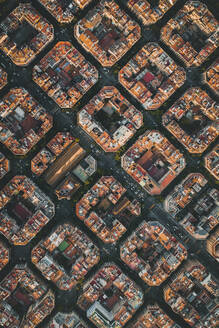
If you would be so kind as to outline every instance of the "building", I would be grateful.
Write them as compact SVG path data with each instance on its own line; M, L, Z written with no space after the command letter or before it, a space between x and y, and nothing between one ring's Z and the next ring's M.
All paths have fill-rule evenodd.
M88 328L88 326L84 323L82 319L81 320L75 312L67 313L62 313L58 312L50 321L48 325L47 324L47 328Z
M1 179L9 172L10 168L10 163L8 159L6 158L4 154L0 152L0 179Z
M122 157L121 161L121 165L123 169L151 195L157 195L161 193L185 167L186 163L182 153L171 144L159 131L151 130L152 131L147 130L127 151Z
M133 328L180 328L180 326L173 321L157 304L153 304L155 305L148 305L147 307L139 317L137 321L134 325Z
M135 217L141 215L141 204L135 199L131 201L126 196L126 190L113 176L102 176L93 186L76 204L76 216L97 235L100 239L106 243L115 243L126 232L128 227L134 218Z
M63 154L54 161L47 171L44 176L45 180L49 185L53 186L59 181L64 178L65 175L75 166L76 166L85 155L85 150L77 143L72 143L63 153Z
M92 9L75 25L74 32L74 36L81 45L99 61L102 66L107 67L113 66L118 60L122 58L125 54L141 37L141 30L138 24L127 15L124 10L119 7L113 0L102 0Z
M0 241L0 271L8 264L10 256L9 250L5 245L5 244Z
M212 150L211 152L207 154L204 158L205 168L217 179L215 180L219 180L219 145L216 145Z
M157 43L149 42L119 71L119 81L130 93L134 97L139 101L146 110L156 110L179 88L184 84L186 77L185 70L177 65L173 60Z
M114 86L104 86L97 95L93 97L89 103L78 113L78 124L87 134L91 136L104 151L109 152L114 152L119 151L120 147L124 146L129 139L132 138L135 133L143 124L143 114L139 111L124 98Z
M174 189L166 198L164 202L164 209L168 212L174 217L191 202L194 197L206 186L208 182L202 174L198 173L190 173L186 178L182 180L180 184L176 185Z
M66 224L62 225L59 225L46 239L41 241L32 251L31 260L41 272L46 279L52 281L60 290L70 290L77 285L80 281L84 279L85 275L90 271L92 267L98 263L100 258L99 250L86 235L86 234L71 224Z
M7 83L7 75L6 71L1 67L3 66L0 66L0 91Z
M219 223L219 191L214 188L208 188L204 194L200 196L200 198L194 203L192 205L188 210L187 214L181 219L179 223L196 239L206 239L211 232Z
M60 41L42 58L38 64L34 66L32 78L42 89L45 92L62 108L72 108L78 101L98 80L98 70L86 60L70 42L64 41Z
M55 191L57 198L58 196L58 200L60 200L65 199L70 200L73 194L79 189L81 185L79 181L75 179L72 175L68 174L64 180L58 185Z
M218 207L219 201L219 192L214 188L210 187L207 180L199 173L191 173L178 185L174 189L167 197L164 202L164 209L172 215L177 216L179 222L187 232L189 232L194 238L202 240L207 238L210 232L218 225L219 221Z
M159 286L168 278L170 274L176 270L179 266L187 257L187 252L183 245L176 240L158 221L150 221L148 222L144 221L126 240L121 246L120 251L120 258L128 265L130 269L136 271L141 278L150 286Z
M55 306L55 296L51 289L48 288L43 281L39 279L32 273L30 269L22 265L16 265L13 269L0 283L0 325L5 328L12 328L16 327L33 328L37 326L51 313Z
M219 116L218 111L218 104L212 99L208 95L205 91L198 87L196 87L188 90L166 111L162 118L162 124L166 127L168 131L172 133L177 139L190 153L197 154L204 152L207 148L216 138L219 134L218 123Z
M129 0L128 2L128 6L143 23L145 25L149 25L154 24L165 15L165 13L178 1L176 0L161 0L157 1L143 0Z
M60 155L68 148L68 146L75 143L75 138L68 132L58 132L48 143L31 161L31 170L35 175L39 176L45 172L57 158Z
M3 188L0 192L0 233L4 235L9 241L11 243L15 245L25 245L30 242L31 239L35 237L40 230L52 219L55 214L55 207L50 198L45 195L30 179L25 176L14 176Z
M219 228L217 228L214 233L211 234L208 238L206 242L206 246L207 250L214 259L219 262Z
M77 17L78 13L86 7L91 1L92 0L78 0L64 1L64 5L58 0L52 0L54 1L48 0L39 0L42 5L49 11L51 15L53 15L60 24L67 24L72 22L75 17Z
M4 144L14 155L26 155L53 126L53 118L24 88L13 88L0 101L0 142Z
M55 193L59 200L66 199L70 200L73 194L80 188L82 184L87 183L89 178L96 172L97 166L97 162L92 155L86 156L86 152L69 132L58 132L36 155L31 161L31 170L35 175L39 176L43 175L45 182L55 189Z
M217 95L219 95L219 58L217 58L215 62L208 68L204 74L204 80Z
M218 21L214 17L205 4L199 1L190 0L186 2L182 9L178 11L175 17L170 19L166 25L161 30L161 39L173 50L185 64L187 66L199 66L218 48Z
M30 3L21 3L1 22L0 27L0 48L5 54L9 56L13 63L19 66L26 66L53 40L54 36L54 31L53 26L32 7Z
M129 321L137 310L142 305L143 299L143 292L131 279L122 272L120 268L113 263L105 263L83 287L82 292L78 299L77 303L82 310L86 312L87 317L99 328L121 328Z
M97 162L95 158L91 155L88 155L88 156L81 160L80 162L73 171L74 175L78 178L84 183L85 182L96 172L97 168Z
M196 261L189 261L179 273L173 277L170 283L164 287L164 298L166 302L172 309L175 312L185 320L191 327L200 328L216 328L218 323L217 319L218 305L216 297L218 296L218 282L207 270L203 265Z

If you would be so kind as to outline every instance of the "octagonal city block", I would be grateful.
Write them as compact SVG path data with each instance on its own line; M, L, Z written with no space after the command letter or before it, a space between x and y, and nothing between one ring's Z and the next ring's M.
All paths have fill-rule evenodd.
M88 62L70 42L66 41L59 41L38 64L33 67L33 80L62 108L72 108L76 103L98 80L98 72L95 67Z
M39 325L52 311L55 305L55 295L42 280L38 279L26 266L18 265L0 282L0 323L1 327L8 328L22 327L25 328L33 328Z
M128 141L143 124L143 114L138 110L125 99L115 87L111 86L106 86L94 97L91 100L78 114L78 123L86 133L90 135L102 148L105 152L116 152Z
M45 277L45 278L54 282L60 290L71 290L78 282L82 280L92 267L99 262L99 250L86 235L86 234L70 224L65 224L59 226L44 240L39 243L32 251L32 261Z
M149 25L154 24L163 17L168 10L178 1L176 0L157 0L153 1L149 0L129 0L128 2L128 6L137 16L142 21L144 25Z
M0 125L0 142L4 144L7 148L11 150L14 155L26 155L33 147L53 126L53 118L24 88L16 88L10 90L0 101L0 116L1 120Z
M158 221L151 221L149 222L143 222L137 229L122 245L120 249L120 254L121 258L132 270L136 271L141 278L150 286L159 286L168 278L170 274L176 270L179 266L187 257L187 252L183 245L176 240L174 236L169 233Z
M122 168L151 195L158 195L182 172L186 165L186 163L182 153L170 143L168 139L162 135L159 131L152 130L148 130L132 145L122 157L121 162Z
M211 143L215 140L219 133L218 125L219 115L219 105L212 99L208 95L205 91L198 87L196 87L188 90L175 102L171 108L166 111L162 118L162 123L190 153L203 153Z
M182 86L186 78L186 74L183 68L177 65L171 57L156 43L148 43L119 71L119 81L130 93L134 97L139 101L146 110L155 110L159 108L178 88Z
M0 48L4 53L10 57L14 64L21 66L25 66L29 64L45 47L48 44L52 41L54 37L54 33L53 26L43 17L28 3L21 3L1 22L0 27Z
M67 0L62 1L58 0L39 0L39 1L56 19L59 23L64 24L70 23L78 15L80 11L84 9L92 0L71 0L65 1Z
M216 50L219 44L218 26L218 22L213 15L208 9L206 5L199 1L193 1L191 0L186 2L183 8L179 10L175 17L170 19L166 25L161 29L161 38L179 57L184 62L186 66L199 66Z
M143 291L136 285L134 281L124 274L120 268L113 263L105 263L83 287L82 292L78 299L77 303L81 309L85 311L88 318L99 327L105 328L112 327L123 327L132 317L137 310L143 303Z
M113 243L119 240L120 237L126 232L128 227L135 217L140 215L141 211L141 205L135 198L132 202L126 195L126 189L112 176L103 176L76 204L76 214L80 220L81 220L102 240L106 243Z
M175 217L177 214L177 219L184 229L192 235L192 237L201 240L206 239L211 232L219 223L219 214L218 216L219 208L219 191L208 184L208 182L202 174L198 173L190 173L180 184L176 185L174 189L166 198L164 202L164 206L165 210Z
M192 260L186 263L184 267L175 275L164 289L164 298L166 302L172 309L175 312L179 315L193 328L214 328L218 327L217 312L218 314L218 304L217 300L218 290L218 280L215 279L201 263Z
M26 245L31 239L35 237L40 230L51 220L55 213L55 209L54 205L48 197L28 178L24 176L15 176L6 184L0 192L0 231L9 241L11 243L15 245Z
M75 26L74 34L79 43L99 61L103 66L112 67L119 59L123 57L128 50L141 38L141 31L139 25L134 21L112 0L101 0L93 9L89 11L87 15L78 22Z

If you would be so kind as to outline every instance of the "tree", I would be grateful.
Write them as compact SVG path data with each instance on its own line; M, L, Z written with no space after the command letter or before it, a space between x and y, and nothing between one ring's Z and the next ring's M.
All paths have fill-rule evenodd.
M115 155L115 159L116 161L120 161L121 158L120 153L117 152Z

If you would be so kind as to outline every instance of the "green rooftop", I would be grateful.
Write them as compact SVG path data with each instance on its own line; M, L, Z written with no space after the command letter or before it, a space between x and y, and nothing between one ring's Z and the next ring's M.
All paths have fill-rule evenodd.
M58 249L62 252L70 245L65 241L64 241L62 242L61 243L58 247Z

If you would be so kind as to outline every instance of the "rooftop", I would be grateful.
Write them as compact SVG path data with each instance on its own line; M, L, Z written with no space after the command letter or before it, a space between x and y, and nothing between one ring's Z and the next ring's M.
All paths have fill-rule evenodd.
M62 108L72 108L77 102L98 80L98 70L86 60L70 42L60 41L47 53L33 69L33 80Z
M219 95L219 58L217 58L217 59L204 73L204 80L217 95Z
M56 0L50 1L52 0L39 0L42 5L56 18L59 23L64 24L71 23L75 17L77 17L78 13L88 5L92 0L63 0L65 1Z
M143 124L143 116L140 111L139 111L124 98L115 87L107 86L102 88L98 94L92 98L88 104L78 113L78 125L98 143L105 152L116 152L128 141Z
M162 123L167 129L170 132L175 136L190 153L203 153L207 148L216 138L219 134L219 131L217 125L217 121L219 118L219 105L212 99L209 96L205 91L198 87L196 87L188 90L166 111L162 118Z
M82 319L81 320L75 312L67 313L62 313L58 312L50 321L47 327L48 328L88 328L86 324L84 323Z
M15 176L6 184L0 192L0 233L4 235L9 241L11 243L15 245L26 245L31 239L35 237L40 230L51 220L55 213L55 207L51 200L28 178L24 176Z
M202 174L198 173L190 173L186 178L181 181L181 183L175 186L173 192L172 190L168 196L167 196L165 200L164 205L165 210L175 217L184 207L192 201L192 200L206 185L208 181L206 179Z
M39 176L45 172L56 159L59 155L61 155L68 146L75 143L75 138L68 132L58 132L47 144L31 161L31 171L38 176Z
M8 247L6 247L6 245L0 241L0 271L8 264L10 257L10 255Z
M207 250L214 259L218 262L219 262L219 226L208 238L206 242L206 246Z
M83 285L81 294L78 299L77 303L82 310L86 312L87 316L92 322L97 323L99 327L106 328L114 326L115 327L123 327L133 315L141 305L143 301L143 294L141 289L129 277L124 274L120 268L113 263L105 263L86 284Z
M218 282L208 271L203 265L196 261L189 261L184 267L172 280L164 289L164 298L168 305L189 324L193 327L198 328L217 328L217 303L216 296L218 292Z
M0 152L0 179L1 179L9 172L10 168L10 163L8 159L6 158L4 154Z
M6 85L8 81L7 80L7 73L0 65L0 90Z
M183 8L179 10L175 17L170 19L166 25L161 29L161 39L178 55L181 60L183 60L186 66L199 66L215 51L218 46L218 22L213 15L208 9L206 5L199 1L190 0L186 2Z
M132 270L136 271L141 278L150 286L160 286L179 266L187 257L187 252L183 245L178 242L158 221L148 221L150 222L143 221L141 224L122 245L120 249L120 254L121 258Z
M78 284L92 268L95 265L99 262L100 255L99 254L99 250L87 236L84 232L80 231L77 227L69 224L65 224L63 225L59 225L46 239L41 241L32 251L32 261L42 273L46 279L51 280L60 290L70 290Z
M123 169L151 195L156 195L161 193L174 179L185 167L186 163L182 153L171 144L159 131L151 130L152 131L147 130L128 150L122 157L121 166L122 164Z
M63 153L63 154L56 159L49 168L46 172L44 176L45 180L49 185L53 186L59 181L64 178L67 173L68 172L75 166L76 166L85 155L85 150L77 143L72 143Z
M215 180L219 180L219 145L218 145L211 150L204 158L205 164L205 168L217 179Z
M86 16L75 25L74 34L78 42L100 62L102 66L112 67L139 39L141 31L139 25L134 21L112 0L101 0L94 9L90 10Z
M24 327L33 328L37 326L40 323L51 313L55 306L55 295L47 286L44 282L35 276L30 269L22 265L16 265L13 269L0 283L0 310L1 314L0 319L0 325L4 326L6 322L8 328L16 327L20 327L20 325L24 325Z
M66 199L70 200L72 195L79 189L81 185L79 181L74 177L69 174L66 177L57 187L55 191L56 195L58 198L58 200Z
M158 44L149 42L141 50L119 71L119 81L130 93L134 97L139 101L146 110L156 110L180 87L184 84L186 77L184 69L178 66L174 61Z
M87 226L102 240L106 243L114 243L124 234L134 217L140 215L141 211L141 206L135 198L132 202L126 195L126 190L113 176L103 176L76 204L76 214L81 221Z
M128 6L138 17L142 21L144 25L149 25L154 24L165 15L165 13L178 1L176 0L129 0L128 2Z
M0 116L1 120L0 125L0 142L4 144L15 155L26 155L53 126L53 119L51 115L30 95L28 91L23 88L13 88L0 101Z
M178 185L175 188L167 197L164 203L164 207L171 215L175 216L177 215L179 222L187 232L189 232L194 238L202 240L207 238L211 231L218 225L219 221L218 207L219 201L219 192L215 188L209 187L208 181L199 173L191 173Z
M144 311L139 317L137 321L132 328L180 328L167 314L156 304L153 305L148 305L146 309Z
M25 66L29 64L45 47L48 44L52 41L54 37L54 33L53 26L43 17L28 3L21 3L1 22L0 27L0 48L5 54L9 56L13 63L19 66Z

